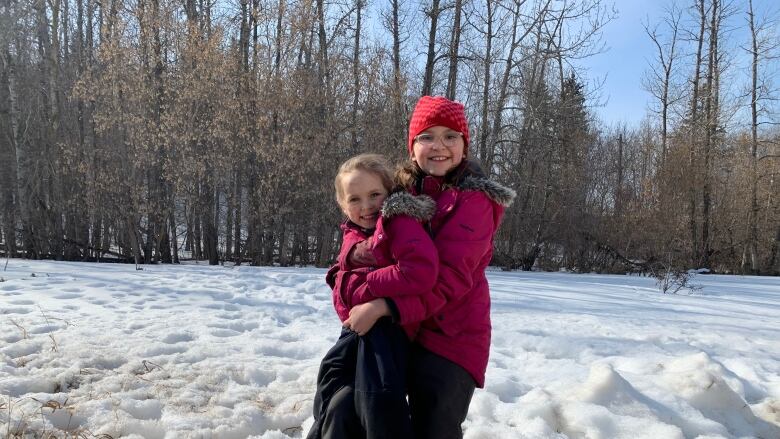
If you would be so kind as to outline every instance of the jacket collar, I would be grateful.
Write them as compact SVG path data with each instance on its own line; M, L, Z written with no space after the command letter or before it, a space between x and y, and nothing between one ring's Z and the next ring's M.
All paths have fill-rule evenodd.
M388 219L394 216L401 215L406 215L421 221L427 221L432 217L436 209L436 203L429 195L413 195L405 191L400 191L392 194L385 200L381 211L382 217Z
M458 188L462 190L469 190L480 191L486 194L490 199L503 206L506 207L510 206L516 196L516 192L512 189L505 186L495 181L484 177L468 176L459 183Z

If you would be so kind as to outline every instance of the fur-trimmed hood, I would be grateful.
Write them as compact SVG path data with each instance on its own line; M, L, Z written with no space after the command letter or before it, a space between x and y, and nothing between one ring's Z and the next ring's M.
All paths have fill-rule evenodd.
M491 199L502 206L507 207L511 205L516 195L515 191L493 180L484 177L468 176L458 185L458 189L480 191L486 194Z
M381 213L384 218L388 219L394 216L403 215L409 216L420 221L426 221L430 220L436 210L436 203L430 196L424 195L416 196L404 191L391 194L384 202L382 208Z

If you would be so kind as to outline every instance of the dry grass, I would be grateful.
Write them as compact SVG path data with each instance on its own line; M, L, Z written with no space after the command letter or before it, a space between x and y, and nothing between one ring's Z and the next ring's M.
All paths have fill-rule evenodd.
M0 418L0 434L4 434L3 438L10 439L115 439L109 434L95 434L87 428L66 426L66 429L52 428L46 428L45 413L52 410L48 413L53 413L59 410L66 410L72 418L76 406L68 405L68 398L63 402L53 400L41 401L34 398L28 399L37 402L37 407L32 411L20 414L17 419L13 419L14 411L18 412L21 399L15 401L9 397L7 401L0 401L0 410L2 414ZM42 428L33 426L36 416L40 416Z
M51 324L49 319L47 315L39 304L38 307L46 323L48 331L48 335L51 341L52 341L52 345L51 350L55 352L59 352L59 350L57 342L53 334L50 329L51 328Z
M22 339L28 339L28 335L27 330L23 326L13 319L9 317L8 320L22 332Z

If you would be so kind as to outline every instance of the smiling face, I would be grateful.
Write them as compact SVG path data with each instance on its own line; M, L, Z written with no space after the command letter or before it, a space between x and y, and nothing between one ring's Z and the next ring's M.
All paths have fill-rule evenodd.
M341 188L338 199L339 205L347 218L360 227L368 229L375 227L384 201L388 194L381 178L377 174L358 169L345 174L341 178Z
M422 131L418 137L425 135L429 135L434 138L434 142L429 146L424 145L419 141L415 140L413 147L413 151L412 158L425 173L434 176L443 176L456 167L461 163L464 157L464 141L461 134L447 127L441 126L435 126ZM442 139L451 138L456 137L452 146L445 146Z

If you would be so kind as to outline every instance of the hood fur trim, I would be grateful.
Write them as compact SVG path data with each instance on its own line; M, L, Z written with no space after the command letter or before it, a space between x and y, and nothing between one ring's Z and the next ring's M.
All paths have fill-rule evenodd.
M432 198L426 195L415 196L405 191L401 191L392 194L384 201L381 213L384 218L389 218L400 215L406 215L421 221L426 221L431 219L436 209L436 203Z
M489 198L505 207L507 207L511 205L516 195L515 191L492 180L482 177L467 176L459 186L460 189L465 190L471 190L480 191L486 194Z

